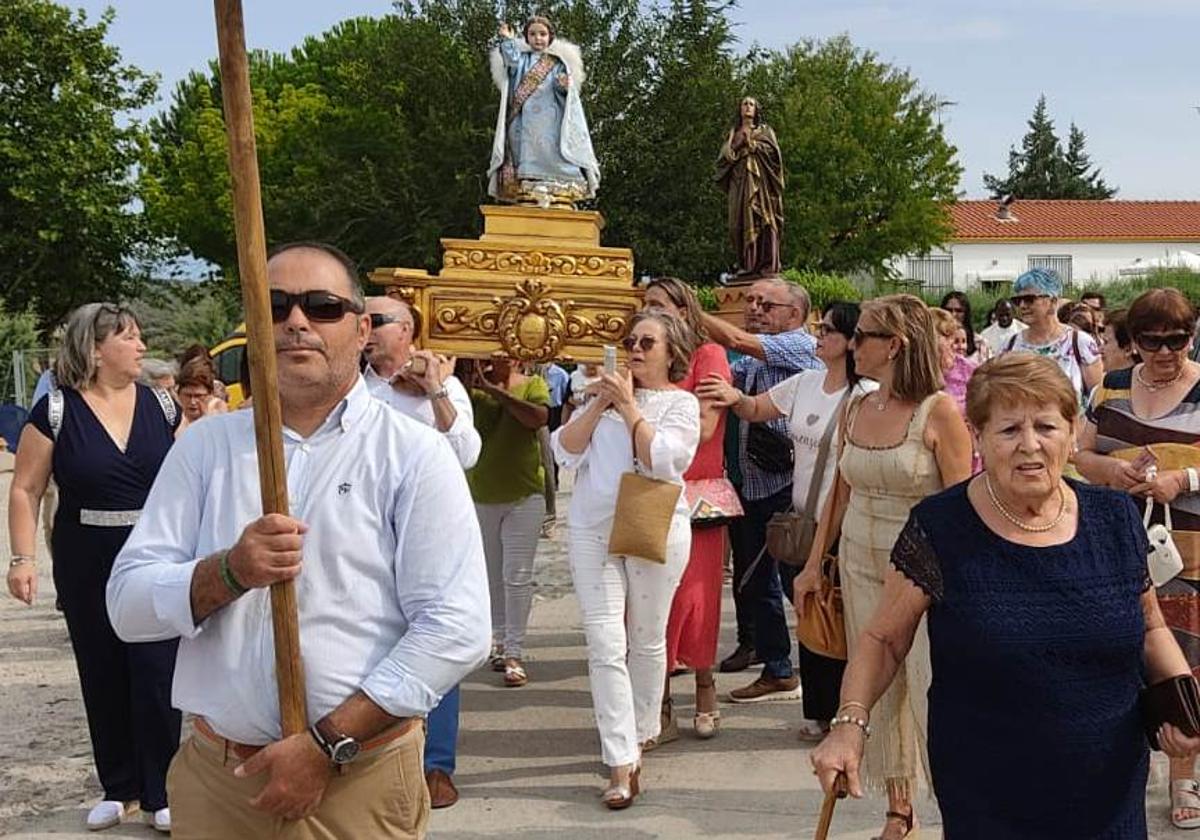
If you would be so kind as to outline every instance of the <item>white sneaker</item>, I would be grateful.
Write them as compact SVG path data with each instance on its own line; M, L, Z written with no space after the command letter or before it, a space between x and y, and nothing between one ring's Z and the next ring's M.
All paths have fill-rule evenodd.
M89 830L96 831L107 829L120 824L125 811L125 804L120 801L105 800L100 802L90 810L86 819L86 825Z
M171 819L169 807L165 807L152 813L148 812L143 812L144 822L160 832L169 834L171 831Z

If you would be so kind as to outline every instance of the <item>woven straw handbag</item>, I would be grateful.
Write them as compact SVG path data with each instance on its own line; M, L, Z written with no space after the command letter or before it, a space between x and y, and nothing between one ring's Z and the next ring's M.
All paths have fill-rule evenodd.
M668 535L673 516L683 490L680 484L649 477L642 474L634 446L634 471L624 473L621 478L608 548L609 554L634 557L665 565Z

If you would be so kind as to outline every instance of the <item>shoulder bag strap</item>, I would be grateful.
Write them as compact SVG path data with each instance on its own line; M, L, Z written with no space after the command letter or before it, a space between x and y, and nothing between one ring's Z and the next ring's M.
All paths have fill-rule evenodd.
M62 425L65 408L65 401L63 393L61 389L55 388L48 393L48 420L52 433L52 437L56 440L59 435Z
M1008 341L1005 347L1005 352L1011 352L1014 348L1018 339L1020 336L1020 330L1011 336Z
M177 407L173 398L163 389L155 386L152 390L169 425L174 427L177 415Z
M820 490L831 446L834 431L840 424L842 410L853 387L848 385L846 391L826 427L819 445L818 452L805 503L805 514L808 519L814 519Z

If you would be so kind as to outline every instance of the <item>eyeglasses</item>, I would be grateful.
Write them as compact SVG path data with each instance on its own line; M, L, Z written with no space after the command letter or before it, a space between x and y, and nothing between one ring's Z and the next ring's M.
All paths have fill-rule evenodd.
M1135 338L1135 342L1140 348L1148 353L1155 353L1159 351L1165 346L1172 352L1178 352L1184 349L1191 338L1191 334L1186 332L1180 332L1163 335L1141 334Z
M833 325L822 322L816 326L814 331L818 337L824 337L831 334L841 334L841 332Z
M1049 295L1027 294L1010 297L1010 302L1015 306L1019 307L1030 306L1040 299L1048 298Z
M860 343L867 338L890 339L895 336L884 332L863 330L856 327L854 331L854 339L856 343Z
M632 352L636 348L640 348L642 352L649 352L659 341L652 336L644 335L639 338L634 336L627 336L621 342L622 347L628 352Z
M205 391L181 390L177 392L181 401L196 401L205 399L212 396L212 392Z
M370 314L370 325L372 330L377 329L388 324L398 324L403 327L411 326L399 316L395 315L379 314Z
M747 304L754 306L769 314L775 309L780 308L790 308L795 306L795 304L775 302L753 298L747 298Z
M294 294L273 288L270 292L270 300L272 320L276 323L285 322L294 307L298 306L309 321L330 323L341 320L347 312L361 313L364 309L355 302L324 290L316 290Z

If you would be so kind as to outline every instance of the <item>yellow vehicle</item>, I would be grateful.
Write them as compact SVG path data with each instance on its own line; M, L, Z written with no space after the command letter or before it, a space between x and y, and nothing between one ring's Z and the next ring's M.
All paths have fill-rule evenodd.
M237 327L235 331L209 350L210 357L213 361L217 378L226 385L229 409L234 410L245 400L241 383L241 372L246 346L246 326L244 322Z

